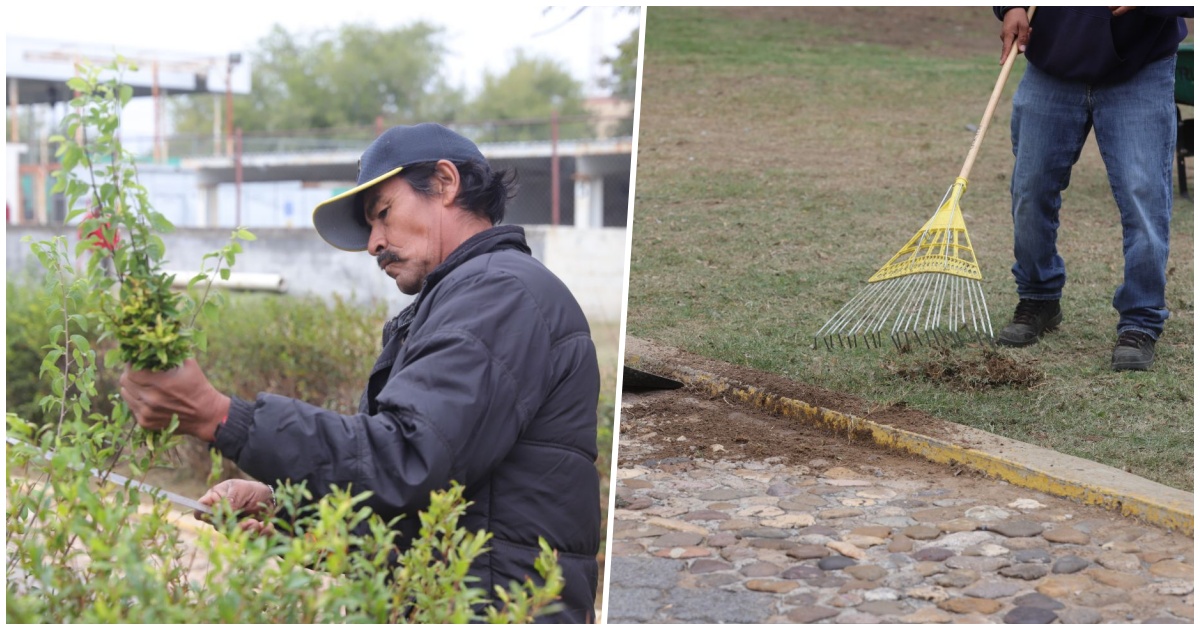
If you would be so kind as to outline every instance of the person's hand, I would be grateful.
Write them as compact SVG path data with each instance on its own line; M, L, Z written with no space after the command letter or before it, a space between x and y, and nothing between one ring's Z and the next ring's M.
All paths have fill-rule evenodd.
M233 479L218 483L199 498L197 502L211 507L219 503L227 503L235 513L239 515L239 525L241 529L263 534L273 533L274 529L269 520L275 509L273 490L268 486L260 482L240 479ZM199 520L210 522L210 516L196 510L192 515Z
M207 442L214 442L216 429L227 416L231 399L217 391L206 378L195 360L189 358L179 367L162 372L144 371L133 371L127 366L120 379L120 392L139 425L148 430L160 431L166 428L174 415L179 417L179 432L199 438Z
M1123 15L1135 9L1137 7L1125 6L1121 6L1117 7L1109 7L1112 14L1115 17Z
M1026 10L1020 7L1014 7L1005 12L1000 37L1002 41L1002 52L1000 58L1000 65L1004 64L1014 43L1018 46L1018 53L1024 53L1031 31Z

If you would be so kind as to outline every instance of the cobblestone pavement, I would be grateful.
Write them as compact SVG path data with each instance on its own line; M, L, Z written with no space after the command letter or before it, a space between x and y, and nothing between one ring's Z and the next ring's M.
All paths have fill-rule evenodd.
M623 413L613 539L609 547L611 569L607 619L610 623L691 622L722 623L942 623L1192 623L1194 616L1193 539L1096 508L920 461L896 469L864 447L847 444L845 451L801 464L784 464L782 458L737 461L685 458L653 459L653 449L627 428Z

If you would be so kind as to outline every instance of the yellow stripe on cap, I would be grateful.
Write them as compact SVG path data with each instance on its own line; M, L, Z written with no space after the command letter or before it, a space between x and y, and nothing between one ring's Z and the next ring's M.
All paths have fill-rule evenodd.
M351 232L356 232L362 227L356 220L357 209L355 199L358 194L401 172L405 167L398 167L367 182L354 187L318 204L313 211L313 223L319 235L329 244L344 251L358 252L366 250L369 230L360 247L354 247L350 240L357 239L358 234Z

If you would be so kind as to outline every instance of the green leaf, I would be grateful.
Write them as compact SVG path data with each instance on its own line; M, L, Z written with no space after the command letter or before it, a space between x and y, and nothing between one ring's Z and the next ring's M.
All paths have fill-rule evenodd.
M161 260L165 252L165 246L161 238L156 235L151 234L148 239L148 243L146 247L150 260L157 261Z
M193 289L195 285L206 280L207 279L207 275L203 273L199 273L192 277L188 282L187 286L188 290Z
M235 232L235 236L240 239L246 241L255 241L257 237L253 233L248 230L244 228L238 228Z
M227 267L219 270L219 273L222 280L229 280L231 272L231 270Z
M118 348L111 348L104 352L103 359L103 365L107 368L114 369L121 365L120 360L120 352Z
M213 302L205 302L202 307L202 314L206 322L212 323L216 321L219 315L219 306Z
M166 234L171 234L174 230L174 225L160 213L150 211L146 213L151 225L154 230Z
M90 353L91 349L90 344L86 338L79 334L75 334L70 337L71 340L80 351L84 353Z
M60 159L61 171L65 173L72 171L79 161L82 152L76 147L67 147Z
M73 77L68 79L66 83L69 88L77 92L86 92L90 91L90 86L88 82L79 77Z

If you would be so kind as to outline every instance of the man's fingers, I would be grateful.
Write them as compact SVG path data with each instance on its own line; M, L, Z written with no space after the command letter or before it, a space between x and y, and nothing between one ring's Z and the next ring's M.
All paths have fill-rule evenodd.
M248 518L239 522L239 527L243 530L252 532L258 534L273 534L275 531L273 525L269 523L264 523L256 519Z
M1003 40L1002 51L1000 58L1001 66L1006 62L1010 54L1012 47L1016 45L1018 54L1024 53L1031 33L1031 28L1026 27L1020 29L1014 36Z
M1029 24L1027 14L1023 8L1011 8L1004 15L1000 37L1002 41L1002 50L999 62L1003 65L1011 54L1011 50L1014 45L1018 48L1017 53L1023 52L1029 36Z
M137 423L144 428L150 428L144 420L146 409L144 403L139 397L124 386L120 386L120 394L126 405Z

